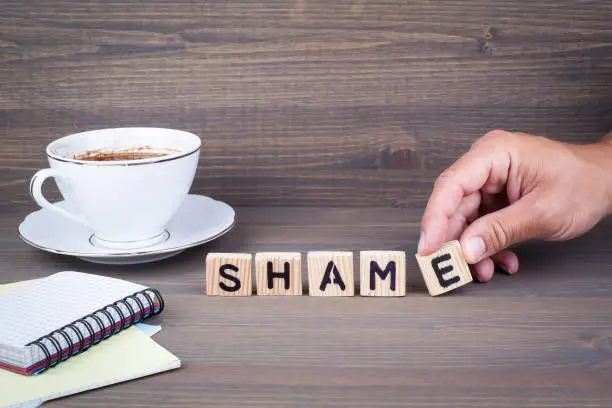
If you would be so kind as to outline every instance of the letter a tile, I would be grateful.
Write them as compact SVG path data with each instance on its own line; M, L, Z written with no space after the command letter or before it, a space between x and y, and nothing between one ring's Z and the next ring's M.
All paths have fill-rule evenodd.
M206 258L206 293L210 296L250 296L252 293L252 255L240 253L209 253Z
M257 295L302 295L301 264L301 253L275 252L269 252L267 253L257 253L255 256Z
M310 296L354 296L354 283L353 252L331 252L321 251L319 252L309 252L307 256L308 267L309 293Z
M415 255L425 281L428 290L431 296L436 296L448 292L473 281L469 268L464 258L459 241L450 241L443 246L440 250L433 254L426 256Z
M360 296L406 296L406 254L402 251L360 251Z

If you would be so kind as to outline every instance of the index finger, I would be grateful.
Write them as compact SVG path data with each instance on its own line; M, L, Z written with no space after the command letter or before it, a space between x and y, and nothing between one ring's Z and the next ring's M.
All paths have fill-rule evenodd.
M451 218L458 208L465 197L484 188L490 193L496 193L504 189L508 176L508 172L510 165L510 157L507 151L495 147L481 145L471 149L440 175L436 181L424 213L421 224L421 234L418 251L419 255L428 255L438 250L444 242Z

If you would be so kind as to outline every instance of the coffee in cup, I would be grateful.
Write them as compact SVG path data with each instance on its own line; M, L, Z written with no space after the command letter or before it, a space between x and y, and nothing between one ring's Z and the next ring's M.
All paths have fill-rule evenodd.
M52 142L46 148L50 168L38 171L33 177L30 184L31 195L40 206L86 226L92 230L90 241L92 245L115 249L143 248L162 242L169 237L165 226L186 198L195 176L201 144L200 138L192 133L179 130L156 128L112 128L79 133L63 137ZM44 180L53 176L69 210L58 207L44 198L41 189Z
M115 151L109 151L97 150L84 152L84 153L76 154L72 157L76 160L93 161L107 161L130 160L138 160L168 155L168 153L160 152L155 152L150 146L142 146L134 148Z

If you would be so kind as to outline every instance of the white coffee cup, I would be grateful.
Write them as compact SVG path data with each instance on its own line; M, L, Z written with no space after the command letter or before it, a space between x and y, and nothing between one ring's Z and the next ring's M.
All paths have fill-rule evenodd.
M35 201L42 207L82 224L92 230L90 241L93 245L115 249L127 249L142 248L162 242L169 238L165 226L187 196L196 172L201 143L199 136L185 131L159 128L112 128L72 134L53 141L46 148L50 168L38 171L31 179L30 192ZM70 211L61 208L45 199L41 191L42 183L53 176ZM85 153L89 157L109 153L128 151L151 154L151 157L127 160L96 161L84 158Z

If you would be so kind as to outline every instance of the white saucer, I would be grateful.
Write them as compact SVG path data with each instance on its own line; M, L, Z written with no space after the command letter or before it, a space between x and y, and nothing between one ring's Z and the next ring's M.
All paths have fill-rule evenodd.
M201 195L189 195L166 227L169 237L166 241L145 248L133 249L111 249L95 246L91 243L92 231L84 226L46 209L42 209L29 214L19 226L19 235L22 240L35 247L53 253L75 256L90 262L109 264L135 264L155 261L173 256L188 248L213 240L229 231L235 225L235 211L227 204ZM69 207L64 200L55 204L67 209Z

